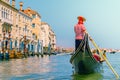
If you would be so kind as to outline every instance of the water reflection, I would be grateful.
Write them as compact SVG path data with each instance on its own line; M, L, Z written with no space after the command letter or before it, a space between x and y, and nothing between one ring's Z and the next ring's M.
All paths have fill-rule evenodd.
M33 72L36 73L46 73L51 71L52 70L50 66L47 66L51 64L50 63L49 56L44 56L43 58L33 57L21 59L13 59L9 61L0 61L0 75L1 73L0 77L6 77L7 75L7 77L15 75L17 76L18 75L32 74Z
M71 74L72 69L71 64L69 62L70 55L54 55L56 56L52 55L54 56L44 56L43 58L41 57L32 57L21 59L12 59L8 61L0 61L0 75L1 73L0 78L2 80L32 80L30 79L35 80L71 80L71 76L72 72Z
M82 75L73 75L72 77L73 79L71 80L103 80L103 76L99 73L92 73L94 74Z
M33 57L26 58L22 59L12 59L8 61L0 61L0 80L115 80L115 76L106 64L104 61L103 66L103 71L101 73L97 73L86 75L73 75L72 72L73 71L72 66L69 61L71 55L53 55L55 56L50 56L38 57L37 56ZM117 54L113 55L107 55L107 56L115 70L120 74L120 57L119 59L120 54Z

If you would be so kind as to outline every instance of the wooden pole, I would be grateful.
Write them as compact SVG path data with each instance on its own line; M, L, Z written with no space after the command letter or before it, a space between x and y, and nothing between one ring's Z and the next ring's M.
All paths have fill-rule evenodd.
M119 79L119 75L118 74L114 69L110 63L107 59L103 54L101 50L99 48L95 42L90 36L87 32L88 36L89 35L90 40L92 43L96 48L96 50L97 48L100 53L100 55L106 62L106 63L108 66L112 71L116 77L118 79Z

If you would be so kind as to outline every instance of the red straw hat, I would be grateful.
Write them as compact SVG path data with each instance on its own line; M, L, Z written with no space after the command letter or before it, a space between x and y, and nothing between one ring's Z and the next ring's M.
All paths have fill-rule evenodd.
M77 18L78 20L83 19L81 20L86 21L86 19L82 16L78 16Z

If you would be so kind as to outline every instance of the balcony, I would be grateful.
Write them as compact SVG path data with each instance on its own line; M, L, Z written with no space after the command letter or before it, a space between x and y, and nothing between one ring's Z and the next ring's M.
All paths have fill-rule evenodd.
M4 22L7 23L12 24L12 20L7 19L3 18L4 19L1 19L4 24Z

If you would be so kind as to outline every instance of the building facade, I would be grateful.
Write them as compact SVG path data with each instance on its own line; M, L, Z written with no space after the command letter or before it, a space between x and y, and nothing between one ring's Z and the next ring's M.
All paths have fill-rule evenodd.
M37 12L33 10L29 7L28 8L24 10L24 13L30 16L31 18L32 16L32 24L31 22L32 31L33 35L32 36L34 40L40 40L40 36L41 28L40 29L41 25L41 17Z
M45 47L49 47L50 44L51 46L51 47L54 51L56 48L56 35L55 34L48 23L44 22L41 22L42 34L41 33L42 37L41 38L43 42L43 46Z
M12 5L10 5L10 0L0 0L0 40L5 41L3 42L4 46L2 46L6 49L10 47L9 46L8 42L9 42L11 38L15 38L13 37L13 33L11 32L13 32L15 27L16 27L16 18L18 11L15 7L15 3L14 0L12 0Z
M43 47L48 47L49 43L51 46L51 47L55 49L56 47L56 36L52 29L51 29L50 25L49 25L46 23L41 21L41 17L39 13L38 12L33 10L29 7L28 8L24 10L23 7L23 2L20 2L20 8L19 10L15 8L15 0L12 0L12 4L10 4L10 0L0 0L0 41L3 40L8 40L9 42L10 38L13 42L13 43L17 40L18 43L20 43L20 40L24 38L26 38L30 42L34 41L33 42L37 43L39 41L42 43ZM19 45L16 46L19 48ZM15 47L15 45L12 46Z

